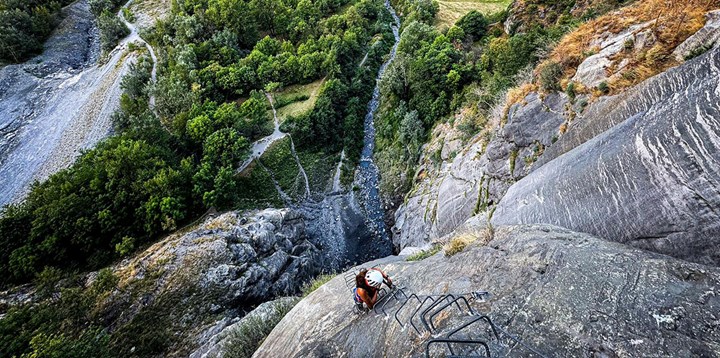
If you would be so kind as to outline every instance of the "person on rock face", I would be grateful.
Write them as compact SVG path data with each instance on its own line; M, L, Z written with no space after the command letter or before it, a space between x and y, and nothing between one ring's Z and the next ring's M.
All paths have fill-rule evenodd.
M356 277L356 288L353 289L354 299L357 309L361 311L366 310L363 306L363 302L366 306L367 310L371 310L378 301L378 292L384 282L391 290L394 287L392 281L389 276L379 269L375 268L369 269L362 269Z

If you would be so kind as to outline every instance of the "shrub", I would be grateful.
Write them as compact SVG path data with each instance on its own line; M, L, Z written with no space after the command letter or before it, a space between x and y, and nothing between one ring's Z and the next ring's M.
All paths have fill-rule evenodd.
M412 255L406 258L406 261L420 261L432 256L433 256L437 253L442 249L442 246L438 245L434 245L433 247L427 250L422 251Z
M560 89L559 80L563 73L562 67L559 63L555 62L548 62L541 67L539 79L541 88L546 91L552 91Z
M58 15L62 6L71 2L67 0L58 1L48 0L18 1L0 0L0 48L0 61L20 62L43 49L43 42L51 33L53 29L58 23Z
M238 327L231 332L228 341L225 347L224 357L231 357L236 358L251 357L255 351L274 328L291 309L295 303L291 302L280 302L275 304L272 314L265 317L255 316L244 319Z
M694 49L687 54L684 58L685 61L688 61L701 55L705 53L714 47L715 43L714 41L713 43L700 46Z
M333 272L330 274L324 274L319 276L315 278L311 281L302 286L301 289L304 298L313 292L336 276Z
M610 92L610 88L607 82L604 81L600 83L597 88L602 94L607 94Z
M569 82L566 88L566 93L570 99L571 103L574 103L576 98L575 86L574 82Z
M130 31L118 17L106 10L98 17L98 25L100 32L101 47L104 51L108 52L112 50L123 37L129 35Z
M487 32L488 21L483 14L476 10L472 10L460 19L457 21L456 25L463 30L466 35L472 36L474 40L480 40Z

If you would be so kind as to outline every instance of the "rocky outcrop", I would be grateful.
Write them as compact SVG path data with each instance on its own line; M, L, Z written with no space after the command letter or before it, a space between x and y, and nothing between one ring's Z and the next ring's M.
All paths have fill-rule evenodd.
M709 12L706 16L706 22L703 28L687 39L674 50L672 56L678 61L684 61L686 58L691 57L697 52L711 48L720 40L720 10L719 10Z
M652 21L645 23L632 26L618 34L606 33L601 37L595 40L591 47L599 49L597 53L590 56L583 61L579 66L572 81L578 82L588 87L596 87L609 79L608 69L613 66L618 71L627 65L629 60L623 60L626 62L615 63L614 56L627 48L639 50L650 45L654 41L654 37L651 27L655 22Z
M542 97L536 93L530 93L523 102L512 106L508 114L507 124L490 140L482 135L476 137L449 162L443 162L438 170L431 164L426 164L419 170L424 176L396 212L393 241L399 249L409 246L422 246L429 241L448 234L470 217L497 203L514 182L528 173L532 164L544 150L556 140L561 126L567 121L567 95L557 93ZM452 144L455 139L451 135L442 147Z
M491 296L486 302L472 301L471 306L480 313L489 315L497 325L520 338L530 347L553 357L599 357L720 356L720 269L687 262L547 225L501 227L495 231L495 239L485 246L472 246L448 259L440 253L420 262L405 262L402 257L392 257L368 263L364 266L378 265L389 273L399 285L420 295L451 293L466 293L477 290L491 291ZM427 334L418 337L411 327L402 328L392 317L385 319L382 313L357 316L353 314L351 296L342 276L338 276L301 301L276 327L254 357L415 357L424 355L424 343L431 337ZM482 325L465 332L465 338L485 340L497 356L532 356L526 348L494 339ZM436 320L438 337L470 318L454 309ZM405 322L413 310L405 307L398 316ZM399 308L399 304L390 302L386 308L391 315Z
M274 298L297 294L302 286L327 267L328 257L334 255L330 249L325 255L321 252L322 243L307 234L303 217L297 212L287 209L268 209L250 213L230 212L207 220L196 228L172 235L110 269L117 281L110 293L103 298L97 309L104 325L111 333L130 329L138 331L138 322L152 321L152 326L147 329L155 335L166 335L164 353L169 356L187 356L194 351L200 355L221 349L223 338L244 315L245 311ZM102 272L88 276L86 287L93 287L93 282L108 275ZM133 342L128 342L122 346L129 350L118 355L130 354Z
M500 203L493 217L494 224L548 223L595 234L607 239L693 261L718 265L720 261L720 173L720 94L716 90L720 82L720 49L715 49L708 54L650 80L626 95L605 100L589 110L570 132L546 152L543 165L511 188ZM575 148L557 157L559 151Z
M306 234L304 220L298 213L288 209L279 210L268 209L253 213L230 212L209 220L197 228L185 234L175 234L147 249L144 253L122 263L115 270L126 286L150 276L153 280L154 289L147 291L157 293L183 287L182 280L187 279L187 284L195 284L205 291L221 293L213 305L232 307L245 307L277 297L295 294L303 282L320 272L324 263L318 248Z

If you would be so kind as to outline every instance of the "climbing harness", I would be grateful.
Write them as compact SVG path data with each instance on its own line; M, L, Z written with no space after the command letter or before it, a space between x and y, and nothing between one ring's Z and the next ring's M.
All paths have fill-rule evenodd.
M522 356L546 358L546 355L529 346L516 336L496 325L490 316L477 312L471 307L471 302L484 303L492 296L488 291L476 291L460 294L420 295L408 291L396 283L392 289L381 288L378 292L379 298L372 310L366 310L361 313L381 313L386 317L393 317L403 330L409 325L421 339L430 336L425 345L425 357L431 357L431 348L444 345L445 353L449 352L448 357L493 357L490 340L497 342L509 342L513 345L509 349L525 349ZM467 315L470 319L448 333L442 336L436 321L441 313L454 307L461 313ZM473 333L472 329L480 325L484 325L489 339L485 340L472 337ZM351 289L356 297L355 282L355 274L351 271L344 276L347 287ZM460 352L469 347L482 353L469 355ZM395 307L394 313L388 311L391 307ZM408 317L406 312L412 312ZM357 303L355 309L357 311Z

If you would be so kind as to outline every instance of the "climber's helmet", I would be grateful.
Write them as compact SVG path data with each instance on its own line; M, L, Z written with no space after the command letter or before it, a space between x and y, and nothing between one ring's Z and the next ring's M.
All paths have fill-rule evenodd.
M375 270L369 270L366 275L365 278L368 285L376 288L380 288L383 281L383 276L379 271Z

